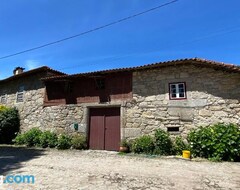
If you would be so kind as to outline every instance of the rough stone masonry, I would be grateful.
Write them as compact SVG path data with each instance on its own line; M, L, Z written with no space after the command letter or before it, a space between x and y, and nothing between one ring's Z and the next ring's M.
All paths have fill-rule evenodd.
M133 73L133 100L127 104L125 112L126 123L125 128L125 136L128 138L133 138L140 135L153 133L154 129L161 128L167 131L167 128L175 127L179 127L179 132L174 133L184 136L192 129L200 126L204 126L221 122L228 123L233 123L240 124L240 77L239 73L230 73L219 70L215 70L211 68L198 67L191 65L186 66L182 65L177 67L173 66L166 67L159 69L138 71ZM169 100L169 84L174 82L186 82L187 99L181 100Z
M180 134L184 136L192 129L200 126L204 126L220 122L240 124L240 74L215 69L208 67L200 67L192 65L180 65L176 66L169 66L153 69L133 71L133 80L132 84L133 96L132 100L126 101L111 102L106 105L101 105L98 103L91 103L90 107L99 106L108 106L117 105L121 107L121 138L133 138L145 134L151 134L156 129L160 128L167 130L172 127L179 128L179 131L172 132L172 134ZM39 127L44 130L49 130L56 131L60 133L65 131L69 132L73 132L73 124L79 124L79 132L87 133L89 104L80 104L62 105L45 107L43 106L45 90L45 86L40 80L43 76L34 75L23 78L16 81L12 81L6 86L1 86L1 95L6 93L7 99L6 105L15 106L19 109L21 121L21 129L24 131L34 127ZM186 82L186 92L187 98L182 100L169 100L169 84L175 82ZM24 102L16 103L16 93L20 84L25 85L24 98Z

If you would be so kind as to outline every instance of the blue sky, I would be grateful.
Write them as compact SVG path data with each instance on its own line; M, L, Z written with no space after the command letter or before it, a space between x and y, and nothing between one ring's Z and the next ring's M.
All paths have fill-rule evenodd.
M236 0L227 1L223 0L219 1L215 0L179 0L178 2L154 11L101 30L41 49L1 60L0 79L5 78L12 75L12 71L16 66L20 66L24 67L28 70L45 65L69 74L83 72L123 67L128 67L163 61L176 59L197 57L240 65L240 1ZM0 13L0 57L41 45L89 30L94 28L165 3L172 0L123 0L119 1L111 0L25 0L1 0Z

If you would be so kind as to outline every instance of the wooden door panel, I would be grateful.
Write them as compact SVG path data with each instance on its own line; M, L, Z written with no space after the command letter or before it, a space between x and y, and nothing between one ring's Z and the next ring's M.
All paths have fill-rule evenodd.
M113 150L117 151L119 150L120 142L120 108L95 108L90 110L89 137L89 147L90 149L107 150Z
M120 116L118 115L110 115L105 117L105 150L113 150L118 151L120 146Z
M91 110L90 116L90 120L89 143L89 148L91 149L104 150L104 129L105 131L104 122L104 116L98 113L99 110L97 110L93 109L95 110Z

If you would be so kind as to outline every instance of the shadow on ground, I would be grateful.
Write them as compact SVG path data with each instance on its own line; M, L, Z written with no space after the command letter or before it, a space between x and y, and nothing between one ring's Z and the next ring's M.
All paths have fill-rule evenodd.
M17 147L0 145L0 175L5 175L11 171L12 170L21 168L23 166L23 162L40 157L40 156L44 155L44 150L38 149L29 148L25 147Z

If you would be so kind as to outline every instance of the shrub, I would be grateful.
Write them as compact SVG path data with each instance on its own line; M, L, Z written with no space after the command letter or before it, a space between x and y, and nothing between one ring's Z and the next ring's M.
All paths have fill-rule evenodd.
M7 110L8 108L6 106L0 105L0 112L3 111Z
M128 152L133 152L133 145L135 141L135 139L129 139L128 141L127 139Z
M58 139L56 134L50 131L44 131L40 136L39 143L42 148L50 147L51 148L55 147L57 144Z
M70 148L72 144L71 145L71 140L72 140L70 136L62 134L58 136L57 147L57 149L68 149Z
M16 138L13 140L14 143L18 145L22 145L26 144L25 139L25 134L19 134L21 133L17 134Z
M135 139L132 145L132 151L135 153L139 153L152 154L154 149L154 141L152 137L148 135L145 135L140 137L136 139Z
M72 148L82 150L82 149L86 149L87 147L86 137L84 135L78 134L73 136L71 142L72 144Z
M182 137L178 137L180 136L176 137L176 139L175 139L173 147L174 147L174 153L178 155L182 155L182 151L185 150L189 150L189 148L190 148L188 144L183 141Z
M204 157L213 160L237 161L239 161L240 159L240 131L239 127L233 124L216 124L216 125L205 127L201 127L198 129L193 130L189 133L188 138L189 143L190 141L191 150L194 156Z
M123 139L120 144L120 146L127 147L129 148L129 145L127 140L125 139Z
M8 108L4 106L0 106L0 143L9 144L11 144L13 139L16 137L17 132L19 132L20 124L19 116L18 111L16 108Z
M163 155L168 155L172 154L173 150L173 146L172 142L168 133L160 129L156 130L154 135L155 139L155 145L154 154Z
M36 128L33 128L23 134L23 138L25 139L24 141L26 145L30 147L35 146L39 146L40 144L40 136L42 135L42 131L40 129Z

